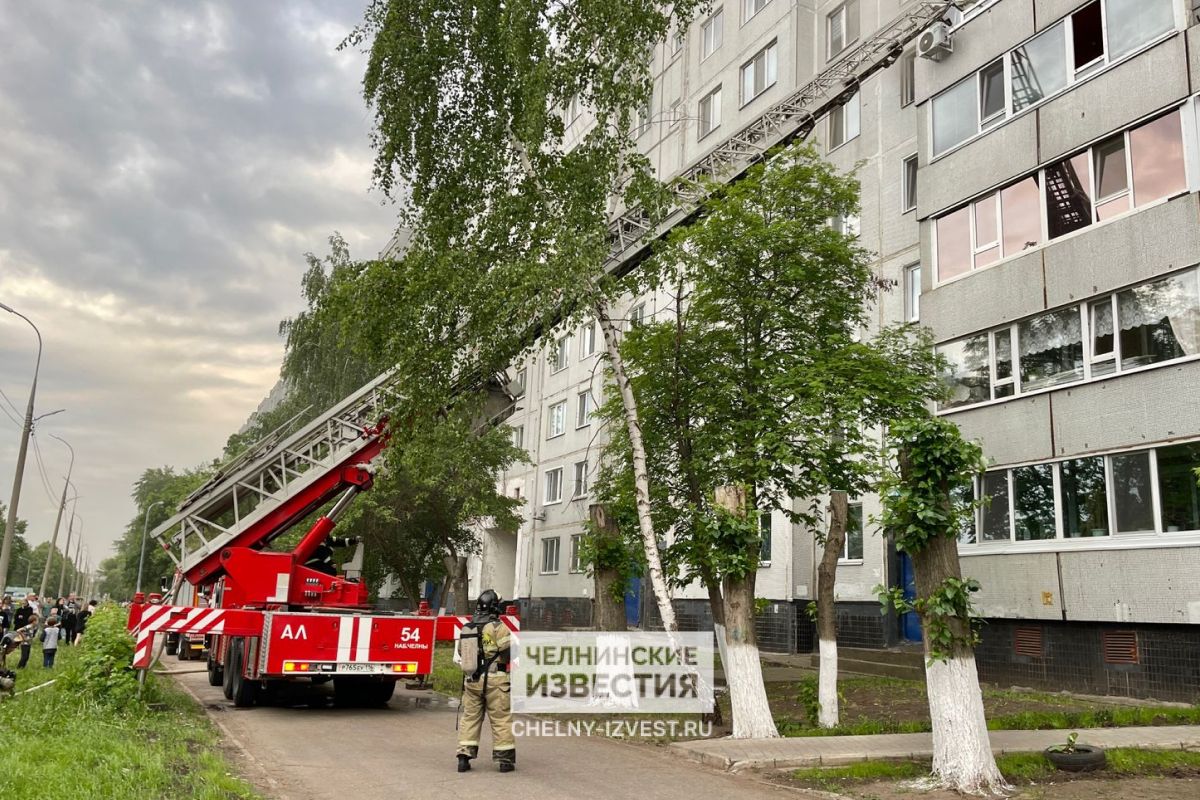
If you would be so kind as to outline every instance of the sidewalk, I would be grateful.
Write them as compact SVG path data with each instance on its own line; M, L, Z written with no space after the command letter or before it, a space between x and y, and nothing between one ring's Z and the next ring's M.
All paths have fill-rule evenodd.
M867 760L928 759L932 757L932 742L930 733L852 736L827 736L737 740L729 738L677 742L669 745L677 754L712 767L732 771L761 768L807 767L838 765ZM1163 749L1200 749L1200 726L1163 726L1155 727L1080 729L1079 742L1107 748L1124 747ZM992 748L995 753L1040 751L1050 745L1063 743L1070 730L1006 731L989 731Z

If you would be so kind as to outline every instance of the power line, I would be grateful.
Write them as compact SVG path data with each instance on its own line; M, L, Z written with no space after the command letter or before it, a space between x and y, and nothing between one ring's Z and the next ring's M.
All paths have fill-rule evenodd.
M23 423L9 411L7 407L0 403L0 411L2 411L7 418L19 427L21 427ZM11 406L12 404L8 397L0 389L0 396Z
M42 484L51 503L57 505L58 502L54 495L51 483L47 475L42 455L40 449L40 445L36 436L33 436L35 460L37 465Z
M15 412L20 415L20 412L16 405L12 402L4 392L0 388L0 398L3 398L13 410ZM0 406L0 409L3 409L3 406Z

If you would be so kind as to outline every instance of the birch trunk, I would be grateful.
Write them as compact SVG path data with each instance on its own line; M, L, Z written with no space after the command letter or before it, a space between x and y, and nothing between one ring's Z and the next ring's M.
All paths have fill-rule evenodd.
M461 616L470 615L473 609L468 593L467 557L451 555L445 557L444 562L447 573L447 581L450 591L454 597L453 614Z
M818 568L817 605L817 623L819 662L818 691L819 709L818 723L820 727L830 728L839 725L839 714L837 684L838 677L836 607L836 569L845 545L848 510L848 497L845 491L833 491L830 497L830 527L824 543L822 558Z
M662 567L660 555L652 521L647 462L636 400L621 355L616 327L609 315L606 300L599 298L595 306L597 319L603 333L615 383L621 395L631 445L637 515L652 589L664 628L669 634L679 629Z
M944 660L932 660L929 635L923 637L925 644L927 691L932 724L933 754L931 784L965 793L1002 792L1009 788L998 769L991 749L973 649L967 644L957 645ZM945 536L934 536L929 539L924 548L912 554L917 598L927 597L938 590L946 578L962 578L955 539ZM968 624L961 620L949 620L955 636L967 636ZM926 619L922 616L922 628L927 628Z

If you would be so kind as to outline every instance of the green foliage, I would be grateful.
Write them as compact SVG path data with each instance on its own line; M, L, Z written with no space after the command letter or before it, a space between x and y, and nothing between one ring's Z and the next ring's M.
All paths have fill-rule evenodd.
M1076 750L1076 744L1079 735L1077 731L1073 731L1068 735L1065 744L1051 746L1045 749L1053 752L1066 753L1074 753Z
M820 707L819 696L819 681L817 675L802 678L797 686L797 700L803 708L809 725L814 725L819 718Z
M624 594L632 579L643 575L645 571L645 555L632 527L626 527L624 534L608 535L597 530L590 518L585 524L585 533L580 543L580 561L587 566L589 575L594 576L597 570L610 570L618 577L609 587L611 599L618 602L623 600Z
M881 602L881 613L886 614L889 608L894 608L898 613L917 612L923 621L923 634L929 641L931 659L936 660L945 660L957 645L964 644L974 647L979 641L978 630L983 621L976 613L972 595L981 588L977 580L948 577L941 583L936 591L911 601L904 597L902 588L877 585L872 589ZM958 632L958 628L952 621L968 621L968 632L965 637Z
M134 648L133 636L125 629L129 612L115 605L107 604L99 607L88 620L86 631L78 648L78 653L61 679L64 688L97 703L106 704L118 709L134 707L146 702L159 699L161 694L152 676L147 676L147 684L144 691L139 693L137 673L132 667Z

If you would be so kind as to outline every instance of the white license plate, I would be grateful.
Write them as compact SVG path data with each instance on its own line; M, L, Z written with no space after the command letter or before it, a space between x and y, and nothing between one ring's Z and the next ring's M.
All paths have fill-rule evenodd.
M342 673L354 673L377 674L386 672L385 665L366 662L367 663L355 662L339 662L337 666L337 672Z

